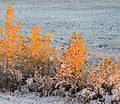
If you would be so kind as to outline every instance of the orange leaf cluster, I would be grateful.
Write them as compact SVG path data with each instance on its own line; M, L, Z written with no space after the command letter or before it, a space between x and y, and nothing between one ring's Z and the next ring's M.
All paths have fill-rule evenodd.
M85 71L85 65L88 59L87 58L87 44L83 42L82 41L81 33L78 37L76 32L75 34L74 32L72 39L71 37L71 41L67 50L67 53L64 48L63 50L63 63L61 67L61 69L59 73L61 76L68 77L68 76L71 77L76 77L80 76L80 73Z
M21 46L22 47L23 40L20 35L20 29L21 29L17 22L13 23L15 22L13 22L15 17L14 13L14 9L13 11L12 8L10 4L9 3L8 7L5 17L6 18L5 23L5 28L1 28L0 26L0 32L1 36L0 41L0 58L4 60L6 60L7 64L9 64L14 63L14 62L19 54L20 54L22 50Z
M119 87L120 85L120 69L119 65L112 61L112 58L107 58L109 59L100 59L100 61L98 65L96 66L98 67L93 66L91 71L89 75L88 74L88 78L87 80L88 84L93 84L97 86L98 92L99 92L103 85L110 87L112 86L119 90L120 91Z
M42 34L41 31L42 31L40 27L38 26L33 28L31 33L31 37L23 37L20 32L21 28L18 24L17 22L14 22L15 20L14 10L12 8L10 4L8 4L8 8L5 16L6 20L5 21L5 28L1 28L0 26L0 35L1 33L0 42L0 56L1 60L0 61L5 63L7 67L11 65L15 65L15 63L20 62L26 62L30 60L32 58L33 61L37 60L44 61L46 60L53 55L56 50L55 47L51 48L52 40L53 38L54 40L53 33L54 32L51 32L51 36L47 36ZM24 24L22 23L24 22L20 21L21 24Z
M41 31L42 31L40 27L38 26L36 27L33 28L35 29L32 29L31 37L30 37L26 48L28 53L28 58L33 57L34 59L45 60L53 54L53 51L56 49L54 47L52 48L51 49L52 39L54 39L54 38L51 33L51 36L47 36L42 34Z

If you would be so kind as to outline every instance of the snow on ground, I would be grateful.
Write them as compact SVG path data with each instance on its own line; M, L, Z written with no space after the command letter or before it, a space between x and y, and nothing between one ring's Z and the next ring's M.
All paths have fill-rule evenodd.
M1 93L0 96L0 104L56 104L58 102L58 104L64 104L62 102L64 101L60 100L60 98L54 97L41 98L38 96L37 96L33 93L21 95L20 94L14 95L9 94L5 93L6 94ZM59 102L57 101L59 100Z
M0 104L68 104L68 103L65 99L58 97L40 97L36 94L34 93L30 93L21 95L19 92L19 94L17 93L18 94L8 93L0 93ZM76 104L78 103L73 103ZM72 102L70 103L72 104Z
M77 32L78 34L82 33L84 41L88 43L88 51L97 53L98 51L102 53L104 56L108 54L112 55L112 56L116 55L120 53L120 18L120 0L9 0L0 0L0 23L3 26L4 15L6 11L7 7L7 4L12 2L15 13L16 19L19 23L19 20L23 21L23 31L25 31L29 30L33 27L38 25L42 27L42 32L46 34L51 34L49 33L52 29L54 31L54 35L57 41L55 44L58 47L63 44L67 47L67 42L71 40L70 39L74 32ZM25 32L25 35L29 34Z
M15 93L8 92L4 93L0 93L0 104L84 104L76 101L78 100L74 99L72 99L65 97L67 98L62 98L58 96L41 97L40 97L38 93L32 93L22 94L19 92ZM109 95L107 94L103 96L105 99L104 103L107 104L111 104L111 101L116 97L113 95ZM101 104L100 99L96 99L98 100L91 100L89 104ZM120 104L120 102L116 103L114 104Z

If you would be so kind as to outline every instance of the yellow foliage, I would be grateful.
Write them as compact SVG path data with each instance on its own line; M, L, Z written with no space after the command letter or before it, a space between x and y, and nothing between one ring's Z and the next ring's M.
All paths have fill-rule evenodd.
M33 30L32 28L32 33L30 34L31 36L28 41L29 45L28 43L26 48L29 55L27 56L30 57L30 56L34 59L38 59L42 61L44 61L52 55L53 55L53 50L54 52L55 46L52 50L51 45L52 41L51 43L51 38L53 38L53 36L48 36L41 34L42 29L40 28L42 27L37 26L36 28L35 26Z
M62 64L63 63L61 67L61 70L59 71L59 75L63 77L70 77L77 78L81 77L81 73L85 72L86 70L85 65L88 59L87 58L87 44L83 43L81 39L82 39L81 34L79 36L76 34L78 33L74 33L72 39L71 37L71 41L67 50L67 53L64 48L63 50L63 60ZM77 35L78 37L78 38L77 40Z
M16 57L16 56L19 54L15 52L20 49L17 48L21 47L22 43L22 40L21 42L19 31L20 33L20 26L16 24L14 24L13 20L15 16L14 14L14 10L12 10L12 8L10 4L8 4L8 8L5 16L6 20L5 21L5 29L0 27L0 32L1 36L0 41L0 50L1 48L0 53L0 57L6 59L7 68L9 63L10 65L14 63L14 61L13 61Z
M36 62L43 61L47 60L49 58L54 54L56 50L55 47L52 47L51 49L52 39L54 39L53 34L53 32L52 31L50 36L44 35L40 32L42 31L40 26L37 26L33 28L31 33L29 37L22 36L20 31L21 29L21 28L15 20L14 10L13 10L11 5L9 3L8 6L7 11L5 17L6 18L5 23L5 28L0 27L0 36L1 34L0 43L0 53L1 63L4 62L6 63L7 68L12 65L15 65L18 61L21 64L23 64L23 61L26 65L31 59ZM18 21L22 24L24 23L22 21ZM32 65L27 65L30 66ZM25 63L26 61L27 63Z
M113 59L111 58L107 58L109 59L100 59L100 61L98 65L96 66L98 67L93 66L92 69L92 70L88 76L88 84L93 84L97 86L99 92L100 89L100 87L101 89L103 85L106 85L110 87L110 86L114 86L115 88L119 90L120 78L120 69L119 64L117 64L111 60Z
M31 28L31 33L29 30L30 36L31 37L26 37L21 35L21 28L15 20L14 10L13 10L11 5L9 3L8 8L5 17L5 28L0 27L0 64L5 64L7 68L18 63L26 70L31 70L40 69L41 73L43 73L44 76L47 70L47 76L49 72L51 67L51 62L54 67L53 63L53 61L60 62L60 65L59 63L55 63L55 64L59 64L58 66L56 65L57 68L61 70L58 71L57 75L65 80L74 81L72 82L80 80L80 83L85 81L82 80L86 80L89 82L86 84L91 84L95 83L98 87L99 88L105 83L112 85L117 85L117 83L120 83L120 61L118 65L112 61L112 57L104 60L101 59L99 63L95 68L95 65L89 73L88 70L88 65L87 60L88 62L87 53L87 43L82 42L82 34L78 35L77 33L74 33L68 48L66 51L63 47L62 54L62 60L58 55L55 46L52 46L52 40L54 39L53 35L53 31L50 32L51 35L49 36L42 34L42 30L40 26L37 26L32 29ZM20 21L18 21L22 24L24 23ZM62 65L61 66L60 68L57 67Z

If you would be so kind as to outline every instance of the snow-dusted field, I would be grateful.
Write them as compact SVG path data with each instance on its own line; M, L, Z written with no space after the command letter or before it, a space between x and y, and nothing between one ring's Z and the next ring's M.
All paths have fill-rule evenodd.
M5 93L0 93L0 104L86 104L84 103L77 102L77 101L76 99L66 98L68 97L62 98L58 96L41 97L38 96L40 95L36 93L32 93L22 94L18 92L16 93L7 92ZM110 102L116 97L113 95L109 95L107 94L103 96L105 99L104 104L112 104L114 104ZM104 103L101 103L99 99L95 100L91 100L90 103L86 103L89 104L102 104ZM118 103L113 103L116 104L120 104L120 102L116 102Z
M7 94L0 94L0 104L57 104L55 103L59 104L63 104L63 102L64 101L60 100L60 98L55 97L41 98L39 96L35 96L37 95L30 93L32 94L29 94L25 95L27 94L21 95L13 95L9 94L5 93ZM59 100L59 103L58 101Z
M33 93L26 94L22 95L18 93L17 94L9 93L3 93L5 94L1 93L0 94L0 104L79 104L72 101L72 102L67 101L67 99L58 97L39 97L37 94Z
M29 30L33 27L39 25L43 29L43 33L48 34L52 30L54 31L54 35L57 41L56 46L59 46L58 47L62 44L66 45L67 47L67 42L71 40L70 39L73 33L76 32L79 34L81 33L83 34L83 38L88 44L88 49L91 53L96 52L94 53L95 55L98 51L99 53L98 57L99 56L105 55L109 55L109 54L113 56L119 54L120 52L120 0L0 0L0 25L3 24L4 17L3 17L5 13L7 8L7 4L12 2L15 13L16 19L19 23L19 19L20 20L24 22L23 26L23 30L25 31ZM25 33L26 36L29 33Z

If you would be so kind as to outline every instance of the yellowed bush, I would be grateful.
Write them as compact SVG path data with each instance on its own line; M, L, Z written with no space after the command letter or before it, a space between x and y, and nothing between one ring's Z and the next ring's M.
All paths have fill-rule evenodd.
M116 89L118 90L118 94L120 94L120 68L119 64L116 63L112 61L112 58L107 58L109 59L101 59L98 65L97 66L93 66L91 71L89 75L88 76L88 84L94 85L97 89L98 93L100 92L101 88L105 88L106 90L110 90L110 93L112 89Z
M61 65L61 69L58 73L58 76L59 74L61 78L62 77L66 79L68 78L70 80L75 79L77 80L82 78L84 73L87 71L86 68L86 64L88 59L87 58L87 43L82 42L82 40L81 33L78 37L76 33L74 33L68 48L67 51L64 49L63 50L62 57L63 55L63 60Z
M31 37L29 38L28 43L26 48L28 57L29 59L31 57L37 60L40 59L38 60L44 61L48 58L52 56L55 51L56 48L53 46L53 48L51 48L52 40L53 38L54 40L53 34L51 31L51 36L47 36L42 34L41 31L42 31L40 27L38 26L36 27L33 28L35 29L32 29Z
M52 48L52 40L54 39L53 34L53 32L49 33L51 34L50 36L44 35L40 32L42 31L39 25L33 28L31 33L29 37L25 36L23 37L21 34L21 28L15 20L14 16L15 18L14 11L9 3L8 8L5 17L6 18L5 23L5 27L3 28L0 27L0 65L6 66L6 70L3 75L7 78L3 80L9 79L17 79L18 78L13 78L13 73L15 76L19 76L14 74L18 72L21 74L21 73L25 75L25 73L27 77L26 79L29 77L41 77L48 75L52 76L56 75L55 79L58 80L54 86L55 88L59 86L61 84L68 86L69 85L76 90L77 87L83 86L82 88L83 88L85 84L86 87L93 85L95 89L96 87L98 92L100 92L101 88L107 89L107 88L111 90L112 89L114 88L118 90L118 96L120 93L120 61L117 63L113 62L111 58L105 59L101 59L98 65L94 65L90 67L88 67L87 49L87 44L82 41L81 33L79 36L75 33L74 33L68 48L67 49L63 48L62 53L62 59L58 54L54 45ZM24 22L20 21L21 25ZM3 70L1 70L0 73L3 73ZM16 66L18 70L16 72ZM72 87L73 84L76 87ZM18 82L15 80L15 84L16 83ZM51 84L52 88L54 87ZM10 76L9 78L7 77Z
M46 67L46 62L49 62L50 64L50 58L54 56L55 56L56 51L56 47L54 46L52 47L51 45L54 38L53 36L53 32L52 31L50 36L44 35L40 32L42 31L40 27L41 26L37 26L32 29L32 31L29 37L25 36L23 37L21 34L21 28L15 20L14 17L15 17L14 12L11 5L9 3L8 8L5 17L6 18L5 23L5 28L1 28L0 26L0 32L1 36L0 41L0 60L1 64L6 64L4 65L8 68L16 67L15 66L19 64L23 70L30 70L39 69L45 65ZM20 21L21 24L24 22Z
M12 10L12 8L10 4L9 3L8 7L5 17L6 18L5 23L5 28L1 28L0 26L0 32L1 36L0 41L0 54L1 62L5 62L6 66L8 67L9 65L13 65L15 62L17 58L21 53L22 55L23 43L24 40L22 36L20 36L20 29L21 29L17 22L13 22L15 21L14 19L15 15L14 14L14 10Z

